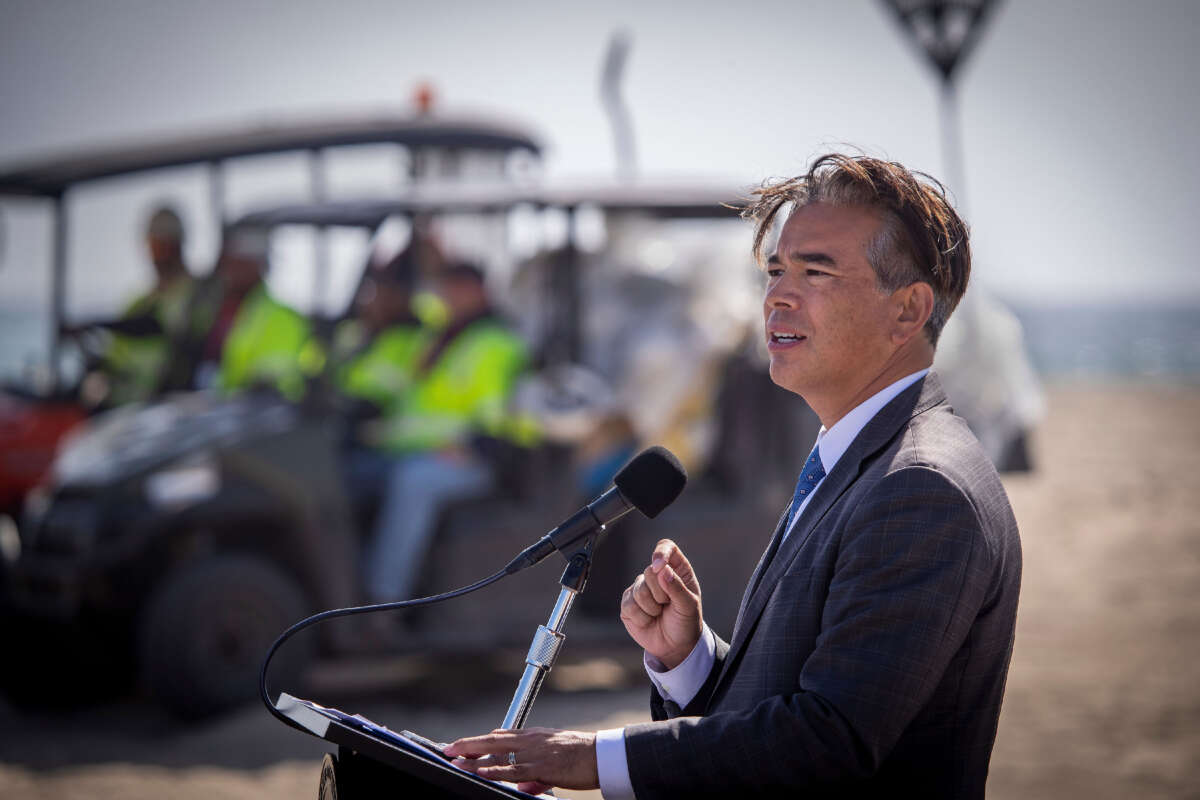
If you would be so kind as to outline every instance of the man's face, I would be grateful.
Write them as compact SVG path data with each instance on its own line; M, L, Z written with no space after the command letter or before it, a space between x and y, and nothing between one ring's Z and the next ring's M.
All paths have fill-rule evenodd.
M370 326L380 328L399 318L406 316L410 310L411 298L409 291L405 288L384 282L377 282L373 280L366 280L363 285L356 299L360 316Z
M763 310L772 381L780 386L805 397L809 403L839 408L877 378L895 349L891 342L895 309L889 295L878 288L876 276L866 256L866 248L881 224L876 211L863 207L839 207L818 203L796 209L785 223L775 253L769 257Z
M145 239L152 263L159 274L180 258L180 244L177 240L151 235Z
M456 320L465 318L479 311L486 305L487 299L483 286L477 281L467 278L454 276L440 278L435 289L448 308L451 318Z

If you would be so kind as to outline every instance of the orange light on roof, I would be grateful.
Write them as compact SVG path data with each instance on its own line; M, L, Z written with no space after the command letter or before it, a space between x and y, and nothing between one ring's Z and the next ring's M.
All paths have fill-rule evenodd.
M434 90L430 83L423 82L418 85L414 94L414 102L419 114L426 114L431 111L434 100Z

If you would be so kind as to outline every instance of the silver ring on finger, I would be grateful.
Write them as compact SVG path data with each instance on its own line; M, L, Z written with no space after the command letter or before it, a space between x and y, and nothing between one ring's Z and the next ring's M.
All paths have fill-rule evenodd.
M515 752L509 752L507 756L507 761L508 765L512 766L516 766L516 756Z

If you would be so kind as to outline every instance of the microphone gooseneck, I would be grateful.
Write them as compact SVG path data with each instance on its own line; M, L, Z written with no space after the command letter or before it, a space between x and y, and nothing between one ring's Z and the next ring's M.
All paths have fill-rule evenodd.
M556 550L567 556L570 548L585 537L608 526L635 509L653 519L676 499L686 485L687 473L676 457L663 447L656 446L643 451L617 473L614 479L614 486L585 506L511 561L504 569L505 574L511 574L536 564Z
M539 626L526 657L526 666L501 727L510 730L522 728L543 682L553 666L565 639L562 628L575 597L583 591L590 569L594 535L635 508L649 517L655 517L679 495L686 483L686 473L675 457L663 448L653 447L641 453L620 471L614 479L615 486L605 492L511 562L505 572L516 571L536 563L557 548L569 561L560 581L561 587L558 600L547 624Z

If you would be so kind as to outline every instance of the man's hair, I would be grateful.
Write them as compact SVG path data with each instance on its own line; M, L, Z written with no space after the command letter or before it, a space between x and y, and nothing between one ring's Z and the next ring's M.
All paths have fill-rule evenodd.
M881 291L891 292L917 282L929 283L934 293L934 308L924 330L931 344L936 345L943 327L965 291L970 273L970 255L967 226L951 206L941 183L924 173L911 171L899 164L868 157L829 153L815 160L805 175L768 182L752 191L752 200L742 209L742 216L755 223L753 254L761 263L764 241L781 209L790 205L793 209L818 202L838 206L858 206L876 209L881 221L880 229L865 250Z
M268 260L270 255L270 239L271 231L266 227L255 225L235 223L226 227L223 232L222 245L222 252L244 258L260 261L265 264Z
M164 204L155 208L148 217L146 227L146 236L182 244L184 237L184 227L180 217L173 207Z

